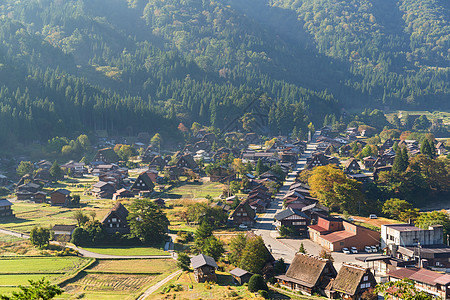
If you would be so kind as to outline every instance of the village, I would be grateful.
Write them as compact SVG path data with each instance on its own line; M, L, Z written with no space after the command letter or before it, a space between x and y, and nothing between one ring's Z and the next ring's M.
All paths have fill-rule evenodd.
M166 151L160 136L141 135L132 145L99 137L93 157L59 164L46 160L20 161L13 167L21 177L0 175L3 197L0 201L0 264L6 266L1 273L0 293L11 293L30 279L46 278L64 290L59 299L223 299L262 298L285 299L325 298L336 299L375 299L401 292L425 293L428 297L450 299L450 253L449 238L450 220L447 210L449 185L449 144L426 134L403 133L392 128L376 132L367 126L351 127L339 130L330 126L310 130L306 139L302 140L292 135L263 138L255 133L228 132L223 134L209 127L193 126L186 143L177 151ZM428 194L447 201L437 202L423 192L422 183L406 185L413 175L420 176L433 191ZM434 208L421 211L427 204Z

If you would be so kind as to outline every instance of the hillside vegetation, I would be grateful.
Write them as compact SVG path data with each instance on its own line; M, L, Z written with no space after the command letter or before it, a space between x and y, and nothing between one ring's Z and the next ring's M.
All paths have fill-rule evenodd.
M380 1L354 0L292 0L248 1L226 0L217 1L197 0L31 0L27 1L5 0L0 6L0 138L2 145L44 140L60 135L69 136L101 129L113 134L134 135L143 131L175 132L179 121L190 125L193 121L228 129L245 114L265 116L262 133L289 133L295 127L304 131L311 120L321 126L324 115L337 112L339 108L413 107L448 109L450 57L449 4L444 0L421 1L417 0Z

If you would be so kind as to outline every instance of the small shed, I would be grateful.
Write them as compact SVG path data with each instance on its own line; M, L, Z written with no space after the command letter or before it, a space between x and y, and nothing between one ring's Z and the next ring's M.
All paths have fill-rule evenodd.
M69 204L71 191L64 189L59 189L54 191L50 194L51 200L51 205L65 205Z
M0 199L0 218L3 217L5 217L14 216L14 215L11 208L13 204L8 200L6 199Z
M253 273L247 271L239 268L236 268L231 271L230 272L230 273L236 282L240 284L248 283Z
M200 283L207 281L212 281L216 282L217 278L215 272L216 268L218 267L215 261L212 257L200 254L191 258L191 264L194 270L194 276L196 281Z
M69 241L71 237L72 234L77 227L76 225L55 225L52 229L52 230L54 233L55 239L62 237L64 240Z

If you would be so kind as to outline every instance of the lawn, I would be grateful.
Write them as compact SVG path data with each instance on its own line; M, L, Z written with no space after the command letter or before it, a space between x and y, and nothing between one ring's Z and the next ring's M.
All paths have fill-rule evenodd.
M130 256L157 255L161 255L170 256L170 253L166 252L161 248L145 247L97 247L95 248L82 248L85 250L90 251L96 253L107 255L113 255Z
M61 299L75 299L79 298L88 299L135 299L144 291L176 270L176 264L174 260L170 259L144 259L140 260L134 259L129 260L100 260L91 267L82 272L74 281L64 286L65 293Z

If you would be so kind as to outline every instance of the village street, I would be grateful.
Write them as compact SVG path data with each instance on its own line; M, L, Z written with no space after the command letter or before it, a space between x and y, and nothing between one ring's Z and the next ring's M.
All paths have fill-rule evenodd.
M271 252L275 259L283 258L286 263L291 263L296 253L299 249L302 242L308 254L318 255L322 249L322 247L308 239L276 239L280 236L273 223L275 215L282 210L283 197L289 189L290 185L294 182L297 174L305 167L307 158L316 150L317 146L314 142L319 132L316 132L313 137L312 141L307 145L307 149L300 157L293 171L289 173L283 185L273 201L271 206L262 217L259 217L255 226L254 232L262 237L266 245ZM333 252L332 255L334 259L334 266L338 271L344 262L352 263L362 265L362 262L356 260L356 257L378 256L378 253L371 253L345 254L341 252Z

